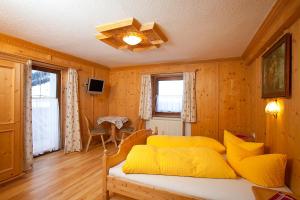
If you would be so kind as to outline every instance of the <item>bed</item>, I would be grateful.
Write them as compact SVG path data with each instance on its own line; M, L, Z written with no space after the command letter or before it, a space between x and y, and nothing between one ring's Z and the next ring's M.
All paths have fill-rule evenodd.
M109 194L115 193L136 199L153 200L175 200L216 199L229 200L236 199L251 200L255 199L252 189L253 184L243 178L235 179L214 179L202 178L184 177L157 175L135 174L124 174L122 170L122 166L127 155L132 147L137 144L145 144L147 137L151 135L151 130L141 130L136 132L121 142L119 150L116 154L108 156L106 151L103 157L103 168L104 166L103 175L103 199L109 199ZM276 190L280 190L286 192L291 192L286 186L281 188L276 188Z

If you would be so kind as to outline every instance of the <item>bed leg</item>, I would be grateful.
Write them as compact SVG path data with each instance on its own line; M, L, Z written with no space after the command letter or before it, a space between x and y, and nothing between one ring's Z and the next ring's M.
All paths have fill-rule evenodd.
M102 181L103 185L102 196L102 200L109 200L109 191L107 189L107 176L108 172L107 161L107 151L105 148L102 160L103 162L103 167L102 171L103 169Z

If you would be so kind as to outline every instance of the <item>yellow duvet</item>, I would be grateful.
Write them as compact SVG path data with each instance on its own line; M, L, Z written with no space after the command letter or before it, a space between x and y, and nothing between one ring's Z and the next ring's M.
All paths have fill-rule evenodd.
M149 145L135 145L132 149L128 155L124 165L123 166L123 172L127 174L159 174L163 175L186 176L194 177L215 178L237 178L235 173L220 154L213 150L208 148L198 147L197 148L191 147L187 148L183 147L173 148L162 148Z

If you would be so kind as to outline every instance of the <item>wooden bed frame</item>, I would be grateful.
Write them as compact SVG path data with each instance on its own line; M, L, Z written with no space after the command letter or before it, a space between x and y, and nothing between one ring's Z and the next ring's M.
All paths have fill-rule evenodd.
M152 130L139 130L132 134L121 142L119 149L117 153L112 155L107 155L107 150L104 151L103 160L103 200L108 200L110 195L114 193L121 194L121 195L136 199L151 200L203 200L203 199L191 196L184 194L176 193L172 191L163 190L149 185L142 184L122 178L111 176L108 174L110 168L117 165L126 159L127 155L133 146L139 144L145 144L148 136L152 135Z

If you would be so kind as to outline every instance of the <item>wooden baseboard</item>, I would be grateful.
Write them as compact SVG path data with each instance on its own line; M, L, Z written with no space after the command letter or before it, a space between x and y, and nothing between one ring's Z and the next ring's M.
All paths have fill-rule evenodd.
M0 186L4 185L5 184L15 180L25 175L27 173L23 172L22 173L18 175L3 181L0 181Z

